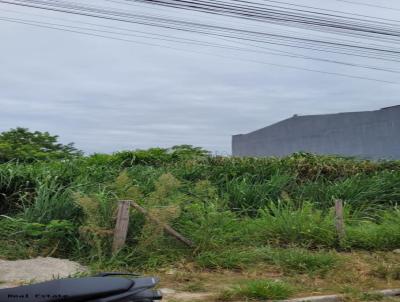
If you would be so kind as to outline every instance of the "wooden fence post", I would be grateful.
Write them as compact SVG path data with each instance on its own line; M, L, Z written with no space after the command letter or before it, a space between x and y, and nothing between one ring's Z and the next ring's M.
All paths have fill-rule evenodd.
M343 210L343 201L339 199L335 200L335 221L336 229L339 241L340 242L344 239L345 235L344 215Z
M120 201L118 205L118 211L116 225L114 231L114 235L112 249L113 253L115 253L123 247L125 243L127 236L128 229L129 223L129 217L130 201Z

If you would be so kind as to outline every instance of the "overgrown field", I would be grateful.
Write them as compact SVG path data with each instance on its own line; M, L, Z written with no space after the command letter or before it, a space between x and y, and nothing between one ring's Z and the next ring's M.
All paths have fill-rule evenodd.
M151 149L146 151L122 152L111 155L97 155L62 161L39 162L26 164L13 162L0 164L0 258L22 258L40 255L66 257L100 268L135 270L147 270L189 265L195 269L220 270L246 270L257 265L271 267L285 275L299 274L323 276L343 265L343 254L389 251L400 248L400 210L396 207L400 199L400 161L375 162L352 159L298 154L282 159L274 158L261 159L218 157L210 156L198 149L178 148L173 150ZM115 254L111 253L112 232L114 228L117 200L133 199L162 221L167 223L195 243L196 248L190 249L165 234L160 227L146 220L140 213L132 211L126 248ZM345 201L346 237L339 242L335 229L333 207L335 198ZM400 267L382 268L383 278L400 279ZM284 285L254 282L249 287L271 287L279 292ZM220 299L228 299L242 294L247 290L243 289L224 293ZM282 288L287 295L292 292L292 288Z

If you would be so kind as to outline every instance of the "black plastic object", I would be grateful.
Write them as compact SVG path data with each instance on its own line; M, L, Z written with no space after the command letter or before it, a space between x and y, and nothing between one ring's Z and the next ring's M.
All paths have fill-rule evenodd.
M116 275L122 276L126 274L116 273L105 273L95 277L90 277L71 279L73 278L55 280L32 285L0 290L0 302L151 302L162 299L160 292L153 289L159 280L151 277L143 278L110 277Z

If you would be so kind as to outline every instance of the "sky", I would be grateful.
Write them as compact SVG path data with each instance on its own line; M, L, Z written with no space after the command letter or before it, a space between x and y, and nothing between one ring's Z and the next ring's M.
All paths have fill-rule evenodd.
M231 154L231 135L250 132L294 115L320 114L353 111L375 110L384 107L400 104L400 85L355 79L275 66L267 63L288 65L331 72L359 75L394 81L397 75L357 69L307 60L292 59L265 54L236 52L193 45L181 45L174 43L156 43L148 39L135 39L140 43L131 43L7 22L0 19L0 131L21 127L58 134L62 143L74 142L76 147L89 154L97 152L109 153L121 150L143 149L153 147L168 147L181 144L200 146L217 154L226 155ZM22 18L52 22L71 21L92 22L140 30L177 34L158 29L98 20L0 4L0 17ZM272 25L224 19L185 12L164 11L145 6L140 7L102 1L90 1L97 4L132 11L148 12L152 14L178 14L181 18L203 20L217 24L234 24L238 27L276 30ZM396 11L353 5L332 0L290 0L294 3L366 14L383 18L399 19ZM400 4L395 0L382 0L382 5L400 9ZM187 38L197 38L195 34L183 34ZM358 0L371 5L377 1ZM363 63L362 59L354 58L350 60Z

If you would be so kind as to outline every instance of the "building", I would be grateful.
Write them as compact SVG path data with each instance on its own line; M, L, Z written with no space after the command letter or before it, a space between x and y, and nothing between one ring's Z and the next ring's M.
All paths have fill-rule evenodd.
M307 152L321 154L352 156L373 159L400 159L400 105L373 111L344 113L321 115L296 116L247 134L233 135L232 140L232 156L252 156L256 157L267 156L283 156L298 152Z

